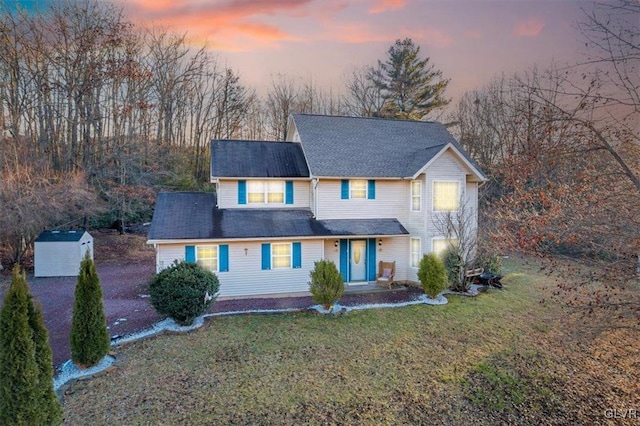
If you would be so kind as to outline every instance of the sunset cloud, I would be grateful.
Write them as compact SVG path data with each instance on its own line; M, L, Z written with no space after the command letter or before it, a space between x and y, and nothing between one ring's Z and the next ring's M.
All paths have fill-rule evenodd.
M437 48L441 48L448 47L452 45L454 41L452 37L447 33L441 30L433 28L424 28L414 34L414 37L422 44Z
M230 0L218 1L186 0L179 3L172 0L130 0L122 3L128 12L151 25L160 25L180 31L187 29L189 33L189 39L197 42L206 41L222 50L243 51L266 46L275 47L278 41L295 40L295 36L274 24L263 22L271 17L278 15L304 17L309 14L308 6L313 0Z
M514 34L521 37L537 37L541 32L545 25L544 21L536 17L520 22L514 30Z
M369 14L377 14L386 12L392 10L396 10L404 8L406 5L406 0L376 0L373 5L369 10Z

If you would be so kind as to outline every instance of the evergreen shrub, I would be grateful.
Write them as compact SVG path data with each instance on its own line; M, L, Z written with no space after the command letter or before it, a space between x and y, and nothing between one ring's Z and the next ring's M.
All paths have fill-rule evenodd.
M213 272L206 270L197 264L183 261L176 262L170 267L165 269L152 278L149 288L152 304L158 313L171 317L180 325L190 325L196 317L200 316L214 301L219 289L220 284L218 278Z
M71 357L75 365L82 367L90 367L96 364L106 356L110 348L110 336L107 328L106 319L103 303L103 294L99 278L93 261L87 252L81 264L74 296L73 314L70 335Z
M310 273L311 280L309 284L310 291L312 295L313 300L327 309L330 309L333 304L341 298L344 293L345 288L343 279L334 262L327 260L321 260L314 263L314 268Z
M429 297L433 299L447 287L447 277L444 265L438 256L433 253L428 254L423 256L419 264L418 277L422 285L423 290Z

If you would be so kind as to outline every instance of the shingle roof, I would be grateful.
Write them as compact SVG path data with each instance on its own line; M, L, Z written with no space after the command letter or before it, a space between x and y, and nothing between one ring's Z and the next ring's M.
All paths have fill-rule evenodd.
M409 233L400 223L396 218L387 218L375 219L332 219L319 221L330 234L336 236L340 235L347 236L351 235L355 236L378 235L401 235Z
M148 237L149 240L216 239L265 238L300 237L318 237L360 235L399 235L408 234L405 228L395 219L359 219L317 221L313 217L309 209L216 209L216 195L211 193L181 192L179 193L159 193Z
M448 144L454 145L477 170L482 175L478 167L441 123L403 120L299 114L293 114L293 118L311 174L318 176L343 177L384 177L395 178L410 177L415 174Z
M308 177L309 173L303 153L299 143L286 142L253 141L235 140L212 140L211 145L211 177L244 177L283 178Z
M84 230L69 230L67 231L43 231L35 240L35 242L71 242L80 241L83 236L85 232Z

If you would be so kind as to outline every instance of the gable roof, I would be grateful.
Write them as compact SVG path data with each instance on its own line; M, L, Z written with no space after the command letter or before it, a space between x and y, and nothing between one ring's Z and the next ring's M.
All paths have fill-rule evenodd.
M211 175L212 179L223 177L290 178L309 177L309 173L302 149L298 143L286 142L231 140L212 140L211 145Z
M332 116L301 114L293 114L291 118L298 134L311 174L320 177L372 177L405 178L413 177L431 160L443 150L451 146L455 147L472 170L481 179L486 179L477 165L441 123L377 118Z
M180 192L176 193L160 193L158 196L148 236L149 241L168 240L270 238L301 237L323 237L347 235L401 235L409 233L397 219L335 220L319 221L313 218L310 209L217 209L216 204L216 195L212 193L190 192Z
M86 232L87 231L81 230L69 230L67 231L44 231L33 241L38 242L76 242L81 240Z

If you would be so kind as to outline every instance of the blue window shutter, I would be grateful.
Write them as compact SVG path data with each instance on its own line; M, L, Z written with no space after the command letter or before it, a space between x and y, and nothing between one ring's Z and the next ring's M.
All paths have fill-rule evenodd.
M229 271L229 246L226 244L223 244L219 245L219 271L221 272L225 272Z
M375 199L375 180L368 180L368 199Z
M299 242L293 242L292 245L292 267L295 268L301 268L302 264L301 253L301 243Z
M185 261L189 263L194 263L196 262L195 251L195 246L185 246Z
M271 269L271 251L270 244L268 243L263 243L262 246L262 270L267 270Z
M367 255L368 269L368 281L375 281L376 279L377 268L376 251L376 238L368 238L368 251Z
M288 204L293 204L294 202L294 188L293 181L286 181L285 184L285 203Z
M348 244L348 240L344 239L340 239L340 272L342 275L344 282L348 282L348 265L349 261Z
M246 198L246 181L244 180L239 180L238 183L238 204L242 205L247 203Z
M349 199L349 181L347 180L342 180L341 183L341 199Z

